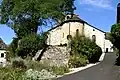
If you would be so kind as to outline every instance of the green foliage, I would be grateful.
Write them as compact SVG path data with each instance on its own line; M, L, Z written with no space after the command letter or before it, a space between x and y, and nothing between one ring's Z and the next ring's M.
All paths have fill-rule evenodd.
M93 50L90 58L88 58L89 62L94 63L98 61L102 53L102 49L98 46L94 47L94 52Z
M55 73L57 75L63 75L64 73L68 73L69 72L69 68L66 66L62 66L58 67L56 66L52 66L51 70L52 68L51 72L52 70L54 74Z
M20 69L12 68L0 68L0 79L3 80L22 80L22 78L23 80L22 75L24 75L24 71Z
M119 56L119 50L116 48L114 48L114 54L116 54L116 56Z
M111 30L111 41L116 48L120 50L120 44L119 46L120 42L120 23L118 24L116 24L112 25Z
M23 75L23 80L53 80L50 78L55 78L56 76L54 73L50 72L48 72L48 71L44 69L40 71L35 70L31 69L27 70L25 73L25 75Z
M42 63L39 61L26 60L25 59L25 64L27 67L27 69L31 69L41 71L43 69L45 69L49 71L51 68L49 65L49 63Z
M119 46L120 42L120 23L112 25L111 30L111 37L110 41L114 44L112 45L118 49L118 51L119 55L116 61L116 64L119 65L120 65L120 44Z
M50 66L49 63L44 61L44 62L35 61L29 60L25 60L25 63L27 67L27 69L31 69L39 71L43 70L41 69L49 70L47 71L52 72L57 75L61 75L65 73L69 72L69 68L67 66L63 66L57 67L59 66Z
M71 14L73 13L75 9L74 4L74 0L3 0L1 4L1 23L5 24L6 23L7 23L10 18L14 23L15 24L8 24L14 31L19 39L20 38L21 38L32 33L37 33L38 27L39 26L47 25L47 21L52 22L59 22L63 20L64 20L64 16L67 14Z
M69 62L68 63L70 68L75 68L83 66L86 66L89 62L86 56L81 55L77 54L79 55L74 55L70 56Z
M13 38L13 40L9 46L8 45L7 50L8 52L6 56L7 60L10 60L12 58L18 56L14 53L16 53L16 50L18 46L18 39L17 38Z
M29 56L34 57L37 51L40 49L44 48L45 44L46 46L45 42L47 38L45 35L41 35L40 37L40 35L36 35L32 34L33 35L29 35L21 39L18 45L19 47L18 46L16 53L17 51L17 54L23 58Z
M80 54L81 56L81 53L84 57L84 55L88 57L86 58L90 61L89 62L95 63L93 62L97 62L99 60L100 56L102 53L102 52L101 48L97 45L95 45L97 44L93 42L88 38L78 35L77 35L73 37L70 44L71 46L71 51L72 55Z
M12 61L13 64L11 66L7 66L4 68L0 68L0 79L3 80L49 80L49 78L54 78L58 75L61 75L65 73L69 72L69 68L66 66L56 67L58 66L50 66L49 63L43 63L35 61L29 60L24 59L24 60L20 58L17 58L13 60Z
M15 58L17 59L12 60L12 66L13 68L17 68L26 69L27 67L22 59L18 58Z

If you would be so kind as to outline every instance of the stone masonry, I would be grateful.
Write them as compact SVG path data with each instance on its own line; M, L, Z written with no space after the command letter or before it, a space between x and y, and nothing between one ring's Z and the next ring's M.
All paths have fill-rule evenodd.
M67 49L67 47L63 47L62 45L62 47L54 46L49 46L45 52L44 51L43 55L41 59L41 62L46 62L50 64L48 65L55 66L63 66L68 64L69 57L70 55ZM37 52L36 59L37 57L37 56L41 54L41 50Z

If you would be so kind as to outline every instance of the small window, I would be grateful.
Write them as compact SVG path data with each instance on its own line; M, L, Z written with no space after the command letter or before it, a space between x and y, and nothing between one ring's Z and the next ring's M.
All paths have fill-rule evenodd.
M79 29L76 30L76 35L79 35Z
M63 34L63 39L64 37L64 32Z
M92 30L95 31L95 29Z
M1 58L4 57L4 53L1 53Z
M69 15L68 17L67 15L67 19L70 19Z
M94 34L92 37L92 41L95 42L96 42L96 36Z

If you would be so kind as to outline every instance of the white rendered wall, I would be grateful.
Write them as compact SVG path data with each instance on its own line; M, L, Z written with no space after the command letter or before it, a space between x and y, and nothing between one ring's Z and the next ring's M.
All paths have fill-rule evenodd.
M108 48L108 52L113 52L113 45L109 40L105 40L105 53L107 48Z
M96 44L101 47L101 48L104 53L105 49L105 33L100 31L100 30L97 29L90 26L91 25L85 24L84 25L84 34L85 36L90 38L91 40L92 38L92 36L95 35L96 37Z
M47 40L47 44L50 45L57 45L64 44L68 43L67 37L70 33L71 36L74 36L76 34L76 30L78 29L80 34L84 33L83 32L83 24L79 22L70 22L68 23L64 23L63 25L56 28L50 31L49 32L48 39Z

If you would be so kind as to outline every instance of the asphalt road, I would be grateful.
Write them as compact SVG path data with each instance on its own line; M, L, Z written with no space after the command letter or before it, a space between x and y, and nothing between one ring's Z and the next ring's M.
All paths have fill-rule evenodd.
M115 54L111 53L106 53L104 60L104 61L99 64L95 66L79 72L65 76L61 78L57 79L58 80L120 80L120 66L118 66L114 65L115 59L116 59Z

